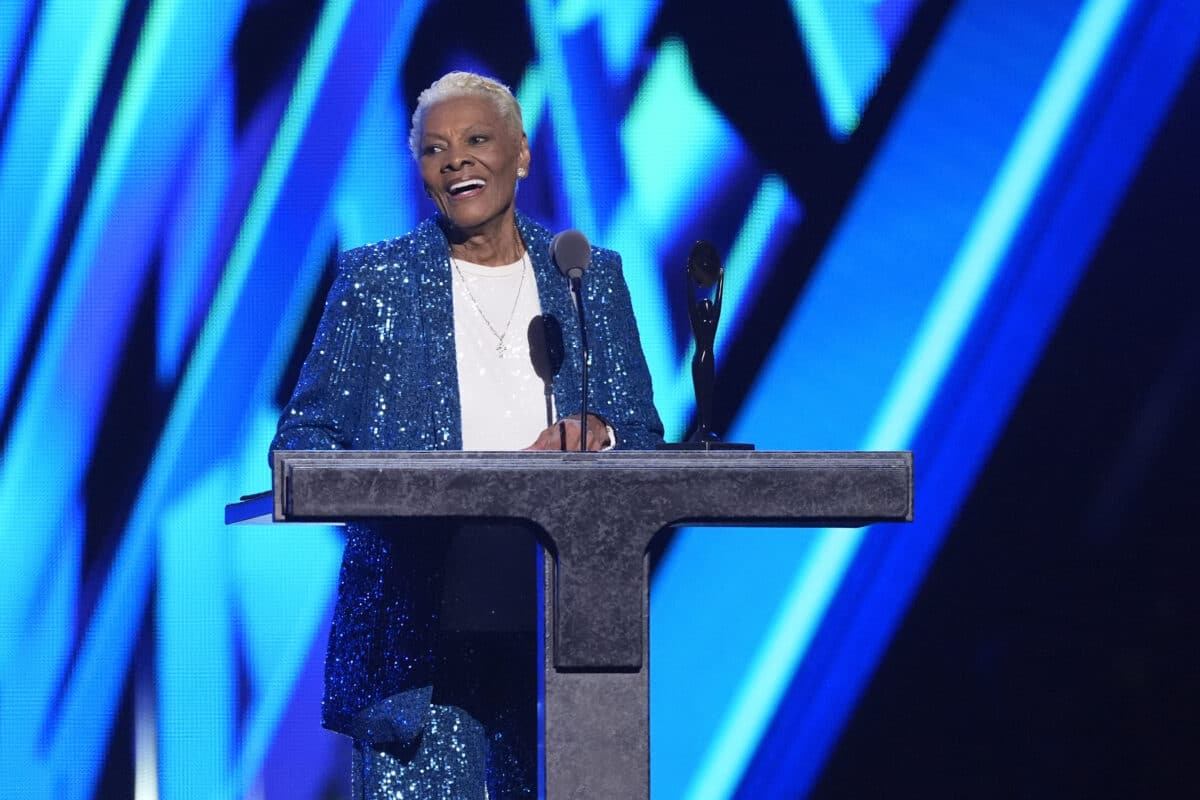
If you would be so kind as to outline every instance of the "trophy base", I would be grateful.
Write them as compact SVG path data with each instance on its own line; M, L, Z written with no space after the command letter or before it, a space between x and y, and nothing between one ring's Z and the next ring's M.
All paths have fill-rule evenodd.
M656 450L693 451L748 451L755 450L755 445L748 443L738 443L707 440L703 441L691 441L675 443L663 443L656 446Z

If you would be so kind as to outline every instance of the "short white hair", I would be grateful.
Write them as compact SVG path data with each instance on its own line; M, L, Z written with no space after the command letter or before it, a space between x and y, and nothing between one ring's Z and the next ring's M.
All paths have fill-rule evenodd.
M519 139L524 132L522 113L519 105L511 91L507 86L492 78L474 73L462 71L453 71L439 78L420 94L413 114L409 140L410 150L415 160L420 158L420 142L424 118L429 109L438 103L449 99L467 96L487 98L494 103L502 118L508 125L515 138Z

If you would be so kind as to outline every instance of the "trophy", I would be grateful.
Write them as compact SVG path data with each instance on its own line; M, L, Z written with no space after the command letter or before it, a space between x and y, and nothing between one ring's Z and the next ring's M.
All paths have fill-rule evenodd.
M665 444L661 449L714 450L753 450L755 445L750 444L722 442L711 426L711 420L715 377L714 354L715 336L722 306L724 271L718 251L709 241L699 240L693 246L688 256L685 282L687 287L688 311L695 342L695 349L692 361L692 372L696 402L696 427L686 442Z

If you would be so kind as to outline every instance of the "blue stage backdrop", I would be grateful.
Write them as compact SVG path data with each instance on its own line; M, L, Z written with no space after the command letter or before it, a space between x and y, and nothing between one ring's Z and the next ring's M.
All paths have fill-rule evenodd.
M269 485L265 448L306 351L338 250L404 233L430 211L405 143L416 93L452 67L488 71L512 86L523 106L533 159L517 203L552 228L576 227L622 254L668 437L683 435L692 414L689 331L682 301L685 252L697 237L712 240L727 257L726 308L718 341L718 428L761 449L915 449L919 498L914 525L864 529L678 531L656 568L652 594L652 781L654 798L795 797L809 792L962 505L1198 57L1200 5L1190 0L768 0L746 4L684 0L494 0L480 3L365 0L6 0L0 13L0 526L0 797L327 798L348 792L344 741L319 729L320 666L342 540L330 527L225 528L223 504Z

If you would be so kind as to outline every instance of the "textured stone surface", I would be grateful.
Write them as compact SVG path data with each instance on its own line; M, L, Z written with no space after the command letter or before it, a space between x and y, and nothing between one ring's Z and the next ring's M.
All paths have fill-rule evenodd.
M545 697L546 797L648 797L648 592L645 554L654 535L672 525L858 526L877 521L911 521L913 502L911 453L724 451L695 452L503 453L340 451L280 451L275 454L274 515L277 522L407 517L444 517L529 520L539 526L548 552L545 592L546 634Z
M472 454L455 453L277 452L275 519L290 520L441 516L529 519L540 527L558 568L554 663L561 669L637 669L642 663L643 563L646 547L657 532L673 524L855 525L912 518L911 454L732 452L687 453L659 452Z

